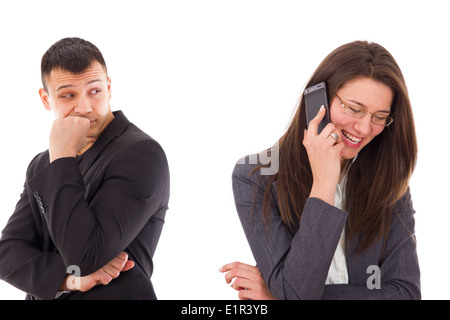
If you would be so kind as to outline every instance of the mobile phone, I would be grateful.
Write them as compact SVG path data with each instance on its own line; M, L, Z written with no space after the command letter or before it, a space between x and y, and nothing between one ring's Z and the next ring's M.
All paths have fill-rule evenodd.
M326 113L324 117L320 123L318 127L318 134L320 134L324 127L330 122L329 107L328 105L327 90L325 82L321 82L305 89L304 94L306 111L307 123L308 128L309 126L309 122L315 117L316 117L322 105L326 108Z

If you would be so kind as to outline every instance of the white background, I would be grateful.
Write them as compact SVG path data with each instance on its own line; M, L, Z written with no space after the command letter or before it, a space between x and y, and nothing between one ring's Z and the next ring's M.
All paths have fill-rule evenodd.
M448 77L450 73L448 32L450 28L447 1L245 1L132 1L2 1L0 7L0 102L1 117L0 133L2 140L0 163L0 224L1 230L13 212L24 182L26 168L34 155L48 148L48 136L53 114L44 109L38 95L40 85L40 58L55 41L68 36L82 37L96 44L104 54L112 81L112 110L122 109L129 119L161 143L168 157L171 173L171 198L165 226L154 258L155 268L152 280L159 299L237 299L237 293L227 286L218 267L236 260L255 263L235 211L231 188L231 173L235 163L241 156L268 148L281 137L309 77L325 56L339 45L355 40L367 40L380 43L392 53L404 73L412 101L419 145L419 160L410 186L416 211L416 231L422 278L423 299L449 299L449 236L450 210L447 204L449 191L448 147L450 143L449 124ZM23 299L25 294L0 280L0 299Z

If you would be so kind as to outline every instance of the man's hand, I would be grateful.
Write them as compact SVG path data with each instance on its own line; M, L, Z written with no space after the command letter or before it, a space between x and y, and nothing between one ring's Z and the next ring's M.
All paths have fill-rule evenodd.
M93 143L93 138L87 138L88 131L90 127L90 120L82 117L69 116L61 119L56 119L53 123L50 135L49 143L50 163L59 158L68 157L76 157L77 153L85 147L89 143Z
M109 284L113 279L117 278L120 274L122 272L128 271L134 267L134 262L128 259L128 253L122 252L115 258L106 265L97 271L89 275L82 277L76 277L72 275L68 275L64 280L60 288L60 291L78 291L85 292L91 290L94 286L102 284L105 285Z

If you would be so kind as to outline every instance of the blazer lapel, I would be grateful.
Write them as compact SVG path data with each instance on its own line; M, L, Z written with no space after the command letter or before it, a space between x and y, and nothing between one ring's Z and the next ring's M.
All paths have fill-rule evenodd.
M114 111L114 118L97 140L84 154L84 158L79 165L79 169L83 178L89 169L107 145L115 138L121 134L127 127L130 122L125 116L122 111Z

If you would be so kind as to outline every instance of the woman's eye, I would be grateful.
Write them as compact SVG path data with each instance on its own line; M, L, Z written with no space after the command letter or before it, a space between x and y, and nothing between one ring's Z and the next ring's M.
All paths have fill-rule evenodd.
M361 113L361 109L355 107L349 106L348 105L348 109L353 113L356 114Z
M374 119L375 119L379 121L385 121L387 118L387 116L375 114L373 115Z

